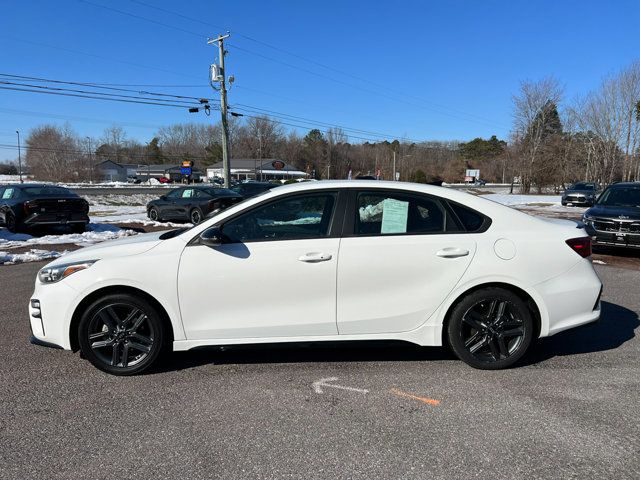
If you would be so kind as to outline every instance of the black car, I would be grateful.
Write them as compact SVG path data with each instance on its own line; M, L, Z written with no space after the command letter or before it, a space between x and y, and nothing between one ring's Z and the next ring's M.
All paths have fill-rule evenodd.
M66 188L54 185L25 183L27 184L18 184L0 185L0 225L5 226L10 232L16 232L37 227L68 226L78 233L84 232L89 220L88 214L89 210L88 202Z
M187 186L172 190L158 199L147 203L147 216L154 221L184 221L198 224L207 216L216 211L227 207L239 202L243 199L242 195L230 190L213 186Z
M260 194L281 185L277 183L263 182L244 182L231 187L231 190L240 194L246 199Z
M594 245L610 246L634 248L640 248L640 182L626 182L611 185L601 195L594 206L586 211L583 216L583 220L592 236L596 236Z
M569 186L562 195L561 202L563 206L572 205L593 206L597 198L598 192L600 191L600 187L597 183L591 182L578 182Z

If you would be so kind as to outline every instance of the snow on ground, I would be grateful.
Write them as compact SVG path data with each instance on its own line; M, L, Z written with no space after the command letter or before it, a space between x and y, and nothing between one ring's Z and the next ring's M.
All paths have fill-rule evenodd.
M23 233L12 233L5 229L0 229L0 249L5 248L12 248L25 247L31 245L41 245L74 244L80 246L85 246L95 244L103 241L116 239L137 234L134 230L122 229L114 225L90 223L86 232L82 233L72 233L56 235L47 235L38 237Z
M68 252L66 251L62 252L37 249L32 249L28 252L22 253L12 253L5 251L0 251L0 265L7 264L25 263L26 262L49 260L57 258L62 255Z
M565 206L561 205L561 195L530 195L496 194L487 194L482 197L508 206L517 208L521 210L535 210L537 214L546 212L553 213L565 213L571 216L580 215L586 211L587 207Z

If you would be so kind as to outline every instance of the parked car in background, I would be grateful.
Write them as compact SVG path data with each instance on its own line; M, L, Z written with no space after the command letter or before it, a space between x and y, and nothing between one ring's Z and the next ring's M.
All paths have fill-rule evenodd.
M245 198L249 198L270 190L281 185L277 183L251 181L249 182L240 183L236 185L231 187L231 190L240 194Z
M78 351L98 368L115 375L131 375L148 369L168 350L180 351L215 345L296 342L399 340L426 346L449 345L460 359L478 369L505 369L521 359L537 339L599 320L602 285L591 263L591 239L576 222L539 218L461 191L420 184L358 180L309 182L283 186L230 207L193 228L151 233L74 251L41 268L28 309L33 341Z
M147 216L154 221L182 221L198 224L211 213L239 202L243 199L242 195L228 189L205 185L191 185L172 190L158 199L150 201L147 205Z
M562 195L561 202L563 206L571 206L575 205L584 206L593 206L601 189L597 183L593 182L578 182L569 186Z
M584 213L583 220L586 225L592 228L595 239L595 245L610 246L629 248L640 248L640 182L622 182L608 186L598 199L595 205Z
M5 226L11 233L38 227L68 226L75 232L84 232L89 221L89 205L87 201L66 188L54 185L25 183L19 184L0 185L0 225Z

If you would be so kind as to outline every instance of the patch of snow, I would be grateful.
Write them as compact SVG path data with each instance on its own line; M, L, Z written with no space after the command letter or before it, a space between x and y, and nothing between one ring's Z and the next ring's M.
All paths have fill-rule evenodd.
M62 252L37 249L31 249L29 252L13 254L6 251L0 251L0 265L23 263L27 262L40 261L57 258L66 253L66 251Z
M606 265L607 263L601 260L595 259L591 261L595 264Z
M84 246L137 234L134 230L122 229L114 225L90 223L86 232L82 233L74 233L55 235L47 235L39 237L33 236L26 234L14 234L5 229L0 229L0 248L14 248L32 245L41 245L74 244L80 246Z

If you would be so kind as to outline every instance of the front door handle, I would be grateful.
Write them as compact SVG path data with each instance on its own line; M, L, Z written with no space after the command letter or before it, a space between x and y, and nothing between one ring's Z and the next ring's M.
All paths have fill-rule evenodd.
M436 255L443 258L454 258L461 257L469 255L469 251L465 249L454 247L448 247L443 249L436 252Z
M333 255L324 253L316 252L310 252L300 256L298 260L303 262L310 263L317 263L331 260Z

